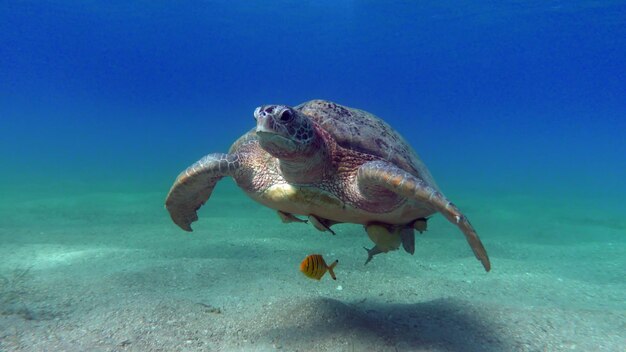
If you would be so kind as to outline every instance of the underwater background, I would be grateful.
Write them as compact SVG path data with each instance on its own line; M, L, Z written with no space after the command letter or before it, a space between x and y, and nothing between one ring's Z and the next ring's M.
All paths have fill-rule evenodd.
M328 350L503 351L574 350L623 351L626 338L626 1L313 1L79 1L0 1L0 351L87 350ZM471 219L492 259L492 272L485 274L458 232L438 214L424 237L419 237L414 257L396 251L362 266L369 240L359 225L339 225L335 238L304 225L282 224L273 212L251 201L229 180L221 181L190 236L176 227L162 205L176 174L206 154L227 151L232 142L255 125L252 113L260 104L296 105L311 99L325 99L374 113L391 124L414 147L443 190ZM296 270L302 258L317 251L330 260L340 257L336 283L325 277L317 283Z

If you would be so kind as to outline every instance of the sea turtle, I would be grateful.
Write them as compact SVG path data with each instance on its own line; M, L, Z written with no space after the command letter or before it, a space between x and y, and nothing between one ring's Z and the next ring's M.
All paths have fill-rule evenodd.
M198 219L197 211L209 198L217 182L225 176L233 177L237 184L254 200L277 211L283 222L307 222L295 215L305 215L318 230L334 232L329 228L336 223L362 223L376 246L368 250L368 261L376 254L399 248L400 243L408 253L414 253L414 228L420 232L426 230L426 219L438 211L463 232L476 257L488 272L491 268L488 256L477 234L465 215L442 194L430 173L417 155L401 136L384 121L367 112L322 100L313 100L294 107L279 105L262 105L254 111L255 127L235 141L227 154L218 153L205 156L180 174L170 190L165 203L173 221L184 230L192 231L190 224Z

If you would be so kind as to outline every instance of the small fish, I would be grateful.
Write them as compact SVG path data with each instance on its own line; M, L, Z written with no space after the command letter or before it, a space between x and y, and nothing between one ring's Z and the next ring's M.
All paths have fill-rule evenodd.
M335 260L329 267L326 263L323 258L321 254L313 254L308 256L301 262L300 267L300 271L306 276L313 279L320 280L323 275L328 271L334 281L336 278L333 269L338 263L338 260Z

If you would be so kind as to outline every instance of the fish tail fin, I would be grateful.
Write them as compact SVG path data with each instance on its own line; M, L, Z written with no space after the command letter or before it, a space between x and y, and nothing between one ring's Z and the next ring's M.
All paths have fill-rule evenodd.
M367 252L368 253L368 257L365 262L364 265L366 265L372 260L373 256L379 253L374 250L378 248L376 246L371 249L369 249L365 247L363 247Z
M338 260L336 260L327 268L333 280L336 280L336 278L335 274L333 270L336 266L338 264Z

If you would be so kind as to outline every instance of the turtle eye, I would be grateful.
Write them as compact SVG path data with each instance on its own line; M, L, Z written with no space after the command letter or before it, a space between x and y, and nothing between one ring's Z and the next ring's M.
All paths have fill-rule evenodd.
M285 123L290 121L292 120L294 116L293 113L289 110L284 110L279 117L280 121Z

